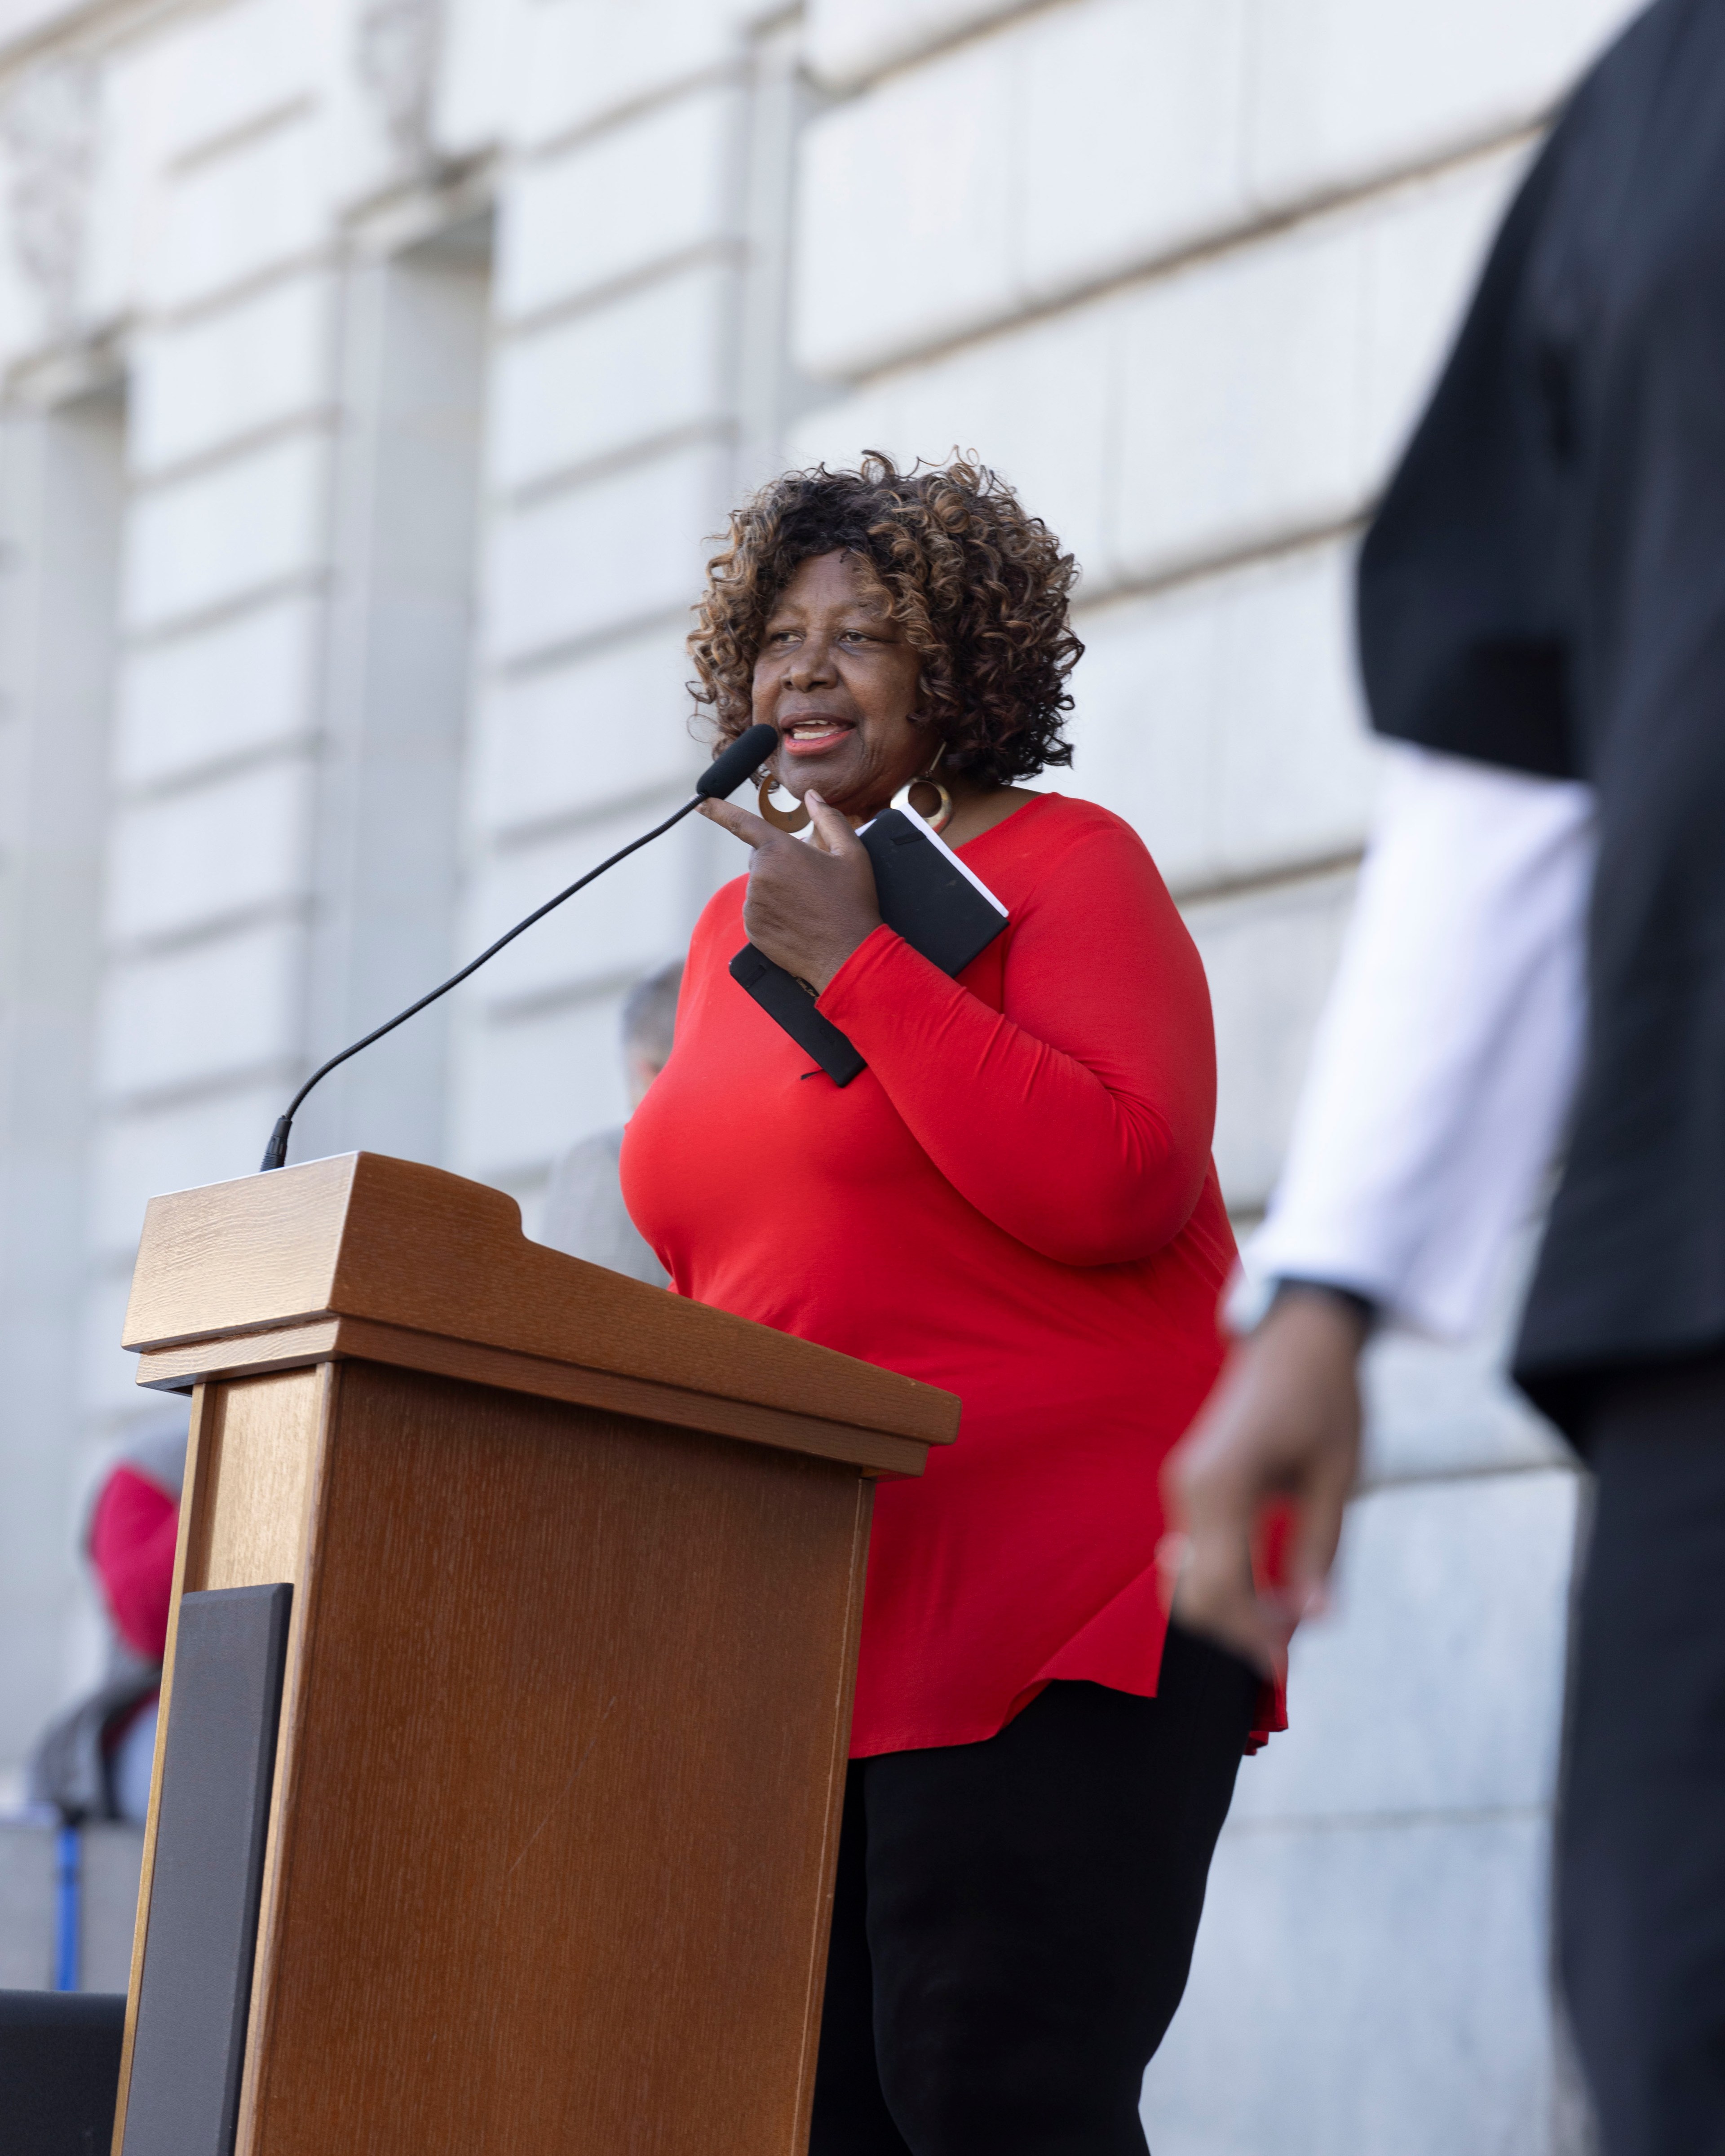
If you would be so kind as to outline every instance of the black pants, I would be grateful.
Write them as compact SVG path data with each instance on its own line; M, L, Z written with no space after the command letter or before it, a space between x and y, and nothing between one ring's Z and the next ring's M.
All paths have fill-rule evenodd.
M1178 2005L1188 1974L1211 1854L1228 1808L1255 1696L1256 1677L1226 1652L1171 1632L1157 1698L1142 1699L1088 1683L1052 1684L997 1737L976 1744L882 1755L852 1763L846 1792L809 2156L1146 2156L1138 2112L1141 2078Z
M1725 2156L1725 1359L1616 1381L1601 1389L1582 1432L1598 1481L1593 1541L1579 1601L1558 1863L1558 1939L1562 1972L1577 2044L1598 2110L1605 2156Z

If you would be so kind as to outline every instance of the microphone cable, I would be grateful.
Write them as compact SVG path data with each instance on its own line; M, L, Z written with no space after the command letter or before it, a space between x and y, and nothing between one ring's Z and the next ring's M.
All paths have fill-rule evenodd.
M716 757L697 782L694 795L665 821L626 845L537 908L439 985L324 1063L305 1081L276 1123L260 1164L260 1173L284 1168L294 1118L307 1096L328 1074L461 983L527 929L619 863L666 833L707 799L726 798L762 763L778 745L778 732L762 722L752 726Z

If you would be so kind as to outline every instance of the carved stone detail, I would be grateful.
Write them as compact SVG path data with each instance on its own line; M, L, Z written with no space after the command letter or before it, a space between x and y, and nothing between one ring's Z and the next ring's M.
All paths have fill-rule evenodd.
M379 107L396 156L401 165L417 171L432 162L430 130L442 31L441 0L364 0L357 23L357 66L360 80Z
M0 111L0 137L12 159L8 206L12 246L21 269L42 295L45 324L50 336L62 336L74 325L86 239L90 189L99 146L99 74L94 62L83 55L59 55L42 61L25 73Z

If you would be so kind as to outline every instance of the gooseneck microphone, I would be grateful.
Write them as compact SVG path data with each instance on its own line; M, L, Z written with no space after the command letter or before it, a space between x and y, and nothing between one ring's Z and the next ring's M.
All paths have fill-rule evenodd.
M775 727L763 723L752 726L716 757L697 782L693 796L667 819L623 848L544 903L439 986L326 1062L306 1080L276 1124L261 1163L260 1173L283 1168L294 1118L308 1095L333 1070L384 1036L465 980L524 932L617 864L667 832L706 799L726 798L772 754L779 739Z

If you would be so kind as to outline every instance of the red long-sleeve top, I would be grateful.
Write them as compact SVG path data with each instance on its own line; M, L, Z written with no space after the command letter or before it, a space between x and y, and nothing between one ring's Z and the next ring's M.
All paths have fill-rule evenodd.
M975 1741L994 1733L1050 1679L1086 1679L1143 1696L1155 1692L1164 1630L1153 1565L1163 1524L1158 1469L1210 1387L1222 1356L1214 1310L1234 1245L1210 1160L1215 1060L1206 985L1199 957L1147 851L1127 824L1097 806L1046 794L967 844L963 857L1009 910L1007 930L954 980L883 927L852 953L819 1001L869 1064L848 1088L835 1087L727 973L743 942L742 878L714 896L693 936L670 1060L629 1127L622 1158L626 1202L682 1294L957 1393L964 1404L957 1443L931 1452L924 1476L880 1486L870 1549L851 1747L854 1756Z

